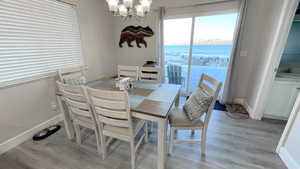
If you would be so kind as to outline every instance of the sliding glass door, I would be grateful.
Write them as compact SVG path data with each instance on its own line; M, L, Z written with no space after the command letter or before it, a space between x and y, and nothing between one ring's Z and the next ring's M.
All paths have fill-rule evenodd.
M165 20L164 25L164 42L165 60L164 58L165 64L165 77L166 82L174 84L182 84L186 89L186 83L188 75L188 66L190 46L192 27L192 18L184 18L182 19L175 19Z
M176 84L182 84L184 87L186 92L191 92L197 88L201 74L204 73L209 75L224 83L225 81L231 54L237 18L237 13L229 13L225 14L208 16L202 16L180 19L169 19L164 21L164 28L165 72L166 82ZM173 79L182 79L182 81L171 80Z
M234 13L230 14L207 16L195 17L194 20L194 29L192 49L190 69L190 74L188 90L190 92L196 89L202 73L204 73L224 83L225 81L232 50L233 40L235 30L237 15L238 14Z

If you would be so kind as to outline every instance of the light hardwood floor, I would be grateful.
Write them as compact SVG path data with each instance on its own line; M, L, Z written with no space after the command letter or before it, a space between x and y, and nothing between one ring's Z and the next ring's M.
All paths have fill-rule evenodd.
M173 155L168 157L167 169L286 169L283 163L274 151L284 127L284 123L276 121L262 120L264 121L244 120L234 120L226 116L224 112L214 111L209 125L208 134L206 157L205 159L200 157L200 145L191 143L180 143L175 145ZM60 130L59 132L45 140L40 142L34 142L30 140L0 156L0 169L130 169L130 147L128 143L119 141L112 142L108 152L108 156L106 160L102 160L100 155L96 154L96 140L92 131L86 130L83 135L83 146L79 146L74 142L69 141L66 136L64 130ZM137 169L156 169L156 132L150 135L148 144L142 145L137 155ZM178 137L191 137L190 131L178 131ZM200 133L196 132L194 137L199 137Z

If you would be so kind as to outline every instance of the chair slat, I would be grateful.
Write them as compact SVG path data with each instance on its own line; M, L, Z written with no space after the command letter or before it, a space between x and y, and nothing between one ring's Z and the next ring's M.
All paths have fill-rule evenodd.
M117 111L106 109L99 107L95 107L96 112L94 113L109 117L121 119L128 119L128 113L125 111Z
M137 66L132 66L118 65L118 78L125 77L130 77L134 79L134 80L138 80L139 76L139 67Z
M200 88L205 89L203 90L207 91L212 97L215 93L214 89L213 89L209 86L203 83L201 83L200 86Z
M136 71L138 68L138 66L130 66L122 65L118 65L118 69L121 70L126 70L131 71L129 70L133 71Z
M145 73L141 73L141 78L152 78L156 79L159 78L159 75L157 74Z
M136 77L137 76L137 72L132 71L128 71L122 70L120 71L119 72L120 76L129 77Z
M161 73L161 69L156 67L141 67L140 72L140 80L144 82L150 82L159 83L161 81L160 77Z
M123 101L121 101L107 100L94 97L91 97L93 103L96 107L100 107L108 109L117 110L126 110L127 106L125 102Z
M81 88L80 86L71 85L67 84L64 84L60 82L57 82L57 85L60 91L67 91L73 93L80 93L82 89Z
M126 96L127 95L123 92L118 91L106 90L97 89L89 88L89 90L88 90L90 94L90 95L98 97L100 97L113 100L113 99L118 100L125 100Z
M100 115L98 115L98 117L99 121L104 123L105 124L106 124L118 127L125 127L123 128L127 127L128 129L129 125L129 121L127 120L120 120L112 118L107 117Z
M70 99L75 100L81 102L87 101L85 100L87 99L83 96L79 94L69 92L65 91L64 90L63 95L65 98L72 98Z
M203 74L203 80L205 80L211 83L211 84L215 84L213 85L217 86L221 83L219 82L213 78L205 74Z
M141 71L144 72L160 72L160 68L154 67L141 67Z
M68 104L72 107L74 107L80 109L88 110L89 109L89 105L85 102L80 102L76 100L73 100L69 98L65 98L65 99L67 103Z
M77 115L87 117L91 117L91 115L89 111L87 110L82 110L75 107L72 107L71 105L70 109L72 112L73 113Z

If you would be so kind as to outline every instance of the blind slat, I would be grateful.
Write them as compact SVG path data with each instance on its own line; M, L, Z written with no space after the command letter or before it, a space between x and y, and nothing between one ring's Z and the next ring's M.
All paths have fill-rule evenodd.
M52 0L1 0L0 3L0 83L2 82L7 83L11 81L38 76L51 72L54 72L61 68L73 66L82 66L82 58L81 43L78 23L75 9L72 6Z

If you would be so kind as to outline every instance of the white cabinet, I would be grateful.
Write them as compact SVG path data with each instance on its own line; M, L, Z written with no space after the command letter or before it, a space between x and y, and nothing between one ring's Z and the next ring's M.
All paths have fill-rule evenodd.
M288 119L289 116L296 99L297 96L299 92L300 86L300 82L292 81L287 81L275 79L275 80L271 89L269 92L267 103L264 115L264 117L276 119L280 119L284 120Z

